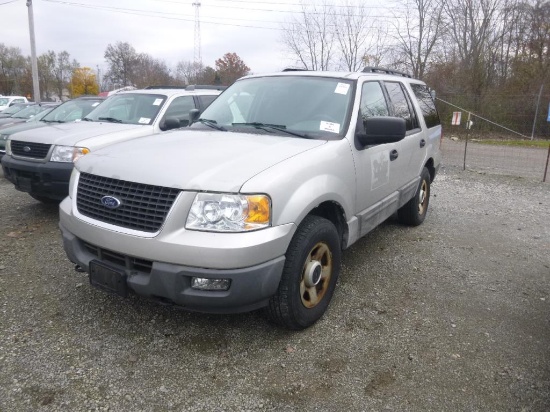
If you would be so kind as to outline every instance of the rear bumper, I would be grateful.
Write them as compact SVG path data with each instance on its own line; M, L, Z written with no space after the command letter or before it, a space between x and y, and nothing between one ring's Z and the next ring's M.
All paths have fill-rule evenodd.
M5 154L1 159L1 163L5 178L14 184L17 190L52 199L61 200L68 195L68 187L71 174L73 167L73 163L49 162L37 162L15 159L11 156Z

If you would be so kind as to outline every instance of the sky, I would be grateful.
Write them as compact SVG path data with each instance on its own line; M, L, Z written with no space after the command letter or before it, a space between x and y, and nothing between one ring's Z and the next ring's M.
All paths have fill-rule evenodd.
M281 39L284 23L289 21L300 11L300 0L115 0L32 0L37 56L53 49L56 53L66 51L83 66L105 74L107 66L103 55L108 45L126 41L133 46L138 53L146 53L156 59L164 60L170 69L174 70L178 61L194 61L195 3L199 3L201 57L204 65L214 67L216 60L229 52L237 54L254 73L278 71L286 67L296 66L295 62L284 48ZM24 55L31 56L27 0L0 0L0 42L9 47L19 47ZM362 0L376 13L383 7L378 0ZM345 0L324 0L341 8ZM317 0L302 0L308 3L321 2Z

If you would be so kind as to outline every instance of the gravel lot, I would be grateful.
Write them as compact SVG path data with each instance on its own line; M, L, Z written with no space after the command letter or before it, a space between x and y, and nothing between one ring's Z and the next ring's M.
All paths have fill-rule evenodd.
M434 183L429 214L423 226L408 229L390 220L344 253L342 275L328 314L315 326L295 334L275 328L258 313L228 316L193 314L135 297L124 300L90 288L85 274L76 273L64 254L57 227L57 208L42 205L25 194L16 192L8 181L0 178L0 243L3 251L0 263L0 411L411 411L550 411L550 185L527 179L463 172L456 168L444 168Z

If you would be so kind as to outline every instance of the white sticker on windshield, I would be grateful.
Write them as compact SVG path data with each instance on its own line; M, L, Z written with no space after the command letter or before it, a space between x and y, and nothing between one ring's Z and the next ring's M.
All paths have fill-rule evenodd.
M95 107L99 105L101 103L97 102L93 104L92 103L92 107Z
M158 106L162 103L163 99L161 98L156 99L153 103L153 105Z
M347 95L348 91L349 91L350 85L346 83L338 83L334 92L339 94L346 95Z
M340 124L336 123L329 122L325 121L321 121L320 124L320 130L335 133L339 133L340 129Z
M138 123L143 124L149 124L149 123L151 119L149 118L147 118L141 117L138 122Z

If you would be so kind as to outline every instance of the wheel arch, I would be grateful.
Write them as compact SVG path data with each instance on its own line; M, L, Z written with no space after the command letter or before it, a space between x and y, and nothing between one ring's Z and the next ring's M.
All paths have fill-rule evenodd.
M347 239L349 235L349 229L346 220L346 215L343 207L337 201L325 201L309 211L306 216L312 215L324 218L330 221L335 226L339 236L341 249L343 249L347 243Z

